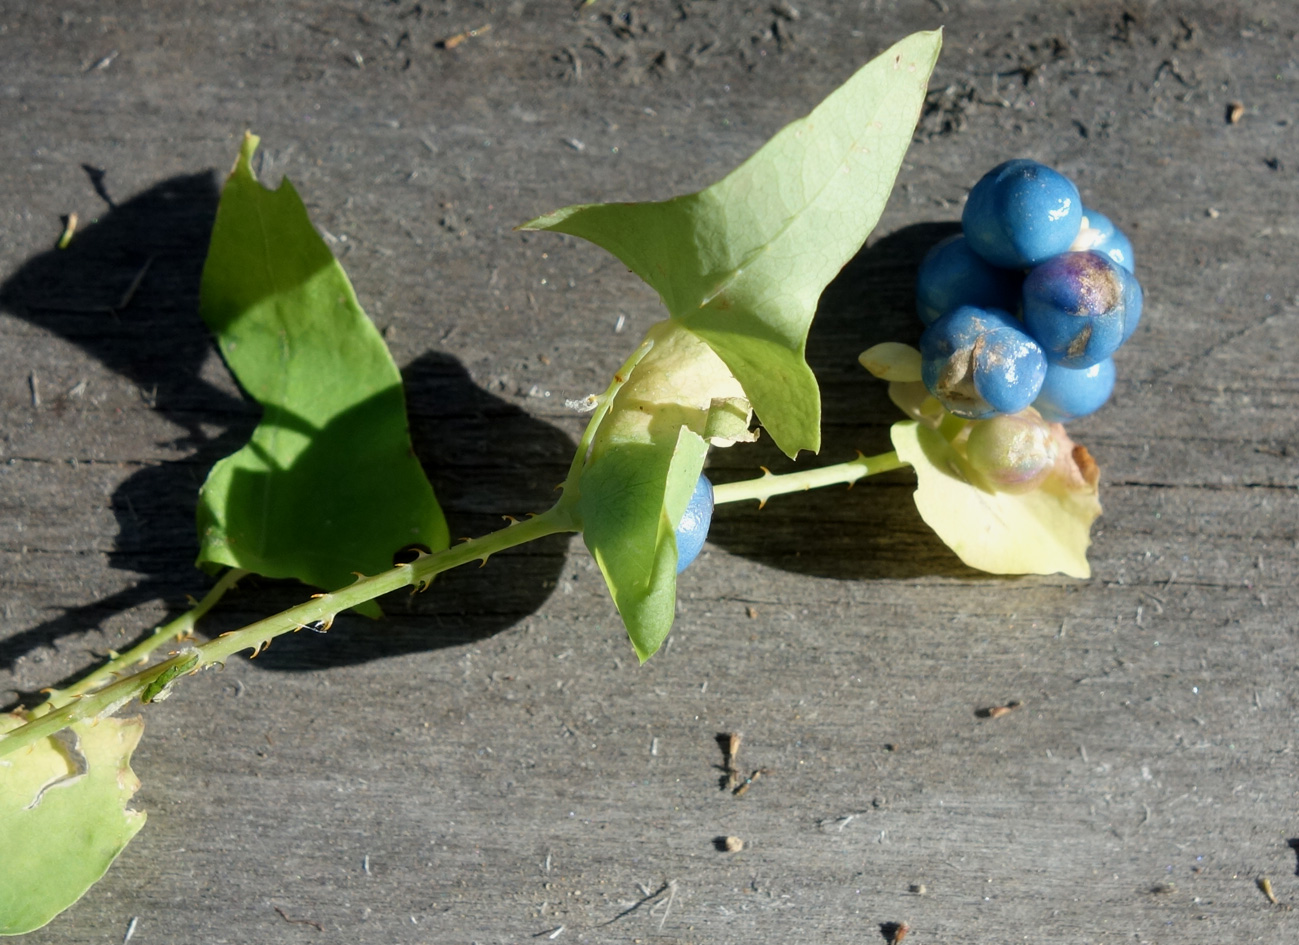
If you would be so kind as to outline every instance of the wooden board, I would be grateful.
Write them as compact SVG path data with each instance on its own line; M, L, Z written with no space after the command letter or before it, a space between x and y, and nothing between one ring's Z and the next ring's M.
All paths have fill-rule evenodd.
M197 282L219 185L246 128L262 135L262 179L292 178L407 374L416 444L458 536L547 505L582 426L563 401L598 390L659 313L658 300L608 255L576 240L511 227L565 203L670 197L714 181L898 37L944 24L947 40L915 142L876 235L826 295L808 350L825 395L825 461L883 448L895 411L854 360L873 341L915 338L909 289L920 254L958 218L964 191L993 163L1023 155L1056 165L1132 236L1147 300L1144 326L1121 355L1114 403L1073 429L1102 464L1105 513L1094 531L1092 580L987 578L962 567L917 519L907 476L719 512L709 549L682 580L679 618L665 651L639 668L591 559L579 541L552 540L448 577L425 596L390 600L385 623L348 619L180 685L167 703L149 707L136 765L150 822L99 886L29 942L495 942L881 942L897 922L911 925L909 943L1289 941L1299 934L1295 744L1299 558L1299 312L1295 6L1276 3L701 2L156 3L13 5L0 9L0 205L0 565L5 573L0 678L7 704L78 674L183 606L207 584L194 568L193 495L211 463L240 444L256 420L211 349L196 315ZM213 635L303 599L302 588L253 584L235 593L203 627ZM742 731L741 765L771 770L739 798L721 788L719 732ZM777 461L768 446L715 456L717 476L737 478ZM81 223L68 250L52 249L69 212ZM1023 707L998 719L977 712L1013 700ZM1268 876L1279 906L1255 886Z

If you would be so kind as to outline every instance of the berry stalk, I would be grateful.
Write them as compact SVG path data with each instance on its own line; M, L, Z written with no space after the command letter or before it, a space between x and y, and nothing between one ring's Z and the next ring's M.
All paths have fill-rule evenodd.
M756 499L763 506L772 496L798 492L838 484L850 484L868 476L901 468L910 465L900 459L895 451L868 457L860 454L854 459L843 463L774 475L764 468L763 475L754 479L722 484L714 486L714 503L719 504Z

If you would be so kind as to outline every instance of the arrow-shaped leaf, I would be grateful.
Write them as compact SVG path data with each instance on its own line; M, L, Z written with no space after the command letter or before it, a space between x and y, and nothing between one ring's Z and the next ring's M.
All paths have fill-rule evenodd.
M582 237L610 251L659 292L671 315L709 344L739 382L767 431L787 455L820 448L820 398L816 381L804 359L806 336L822 290L862 245L880 217L913 132L941 44L940 31L913 34L867 64L806 117L787 126L730 175L701 192L660 202L570 206L524 224L523 229L554 230Z
M361 309L344 272L312 226L300 198L287 180L274 192L258 183L249 164L259 139L249 136L222 193L201 285L201 311L227 363L245 390L262 405L265 414L245 447L216 464L201 492L199 505L200 565L231 565L271 577L290 577L331 590L352 582L355 571L373 573L391 566L394 551L417 542L435 550L448 547L448 528L428 482L411 449L401 377L375 327Z

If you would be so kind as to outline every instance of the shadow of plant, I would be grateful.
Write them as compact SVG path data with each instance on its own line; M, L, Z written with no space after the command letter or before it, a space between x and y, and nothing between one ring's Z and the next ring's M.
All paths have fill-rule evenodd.
M861 250L823 292L809 336L806 357L817 377L822 395L822 449L818 456L803 455L797 465L786 458L765 438L752 448L713 452L709 474L718 482L749 478L760 464L775 473L850 460L858 449L867 456L890 451L889 427L905 417L888 399L886 385L870 376L857 361L860 352L884 340L916 344L922 329L915 314L914 283L920 260L934 243L959 229L955 222L916 224L887 235ZM798 495L776 496L761 510L752 502L718 507L709 540L729 551L795 572L842 579L907 578L921 575L976 576L922 522L912 500L916 478L906 469L861 481L852 488L832 487Z
M197 313L199 284L219 194L214 174L207 172L168 179L104 213L96 223L79 231L67 249L45 251L27 262L0 286L0 309L66 340L137 386L157 413L178 425L184 458L144 468L119 485L110 502L119 528L108 558L112 567L144 576L124 589L0 640L0 667L9 667L23 655L92 629L113 614L159 598L181 604L205 581L193 565L198 550L194 520L197 489L214 462L241 447L257 422L257 406L203 381L199 370L212 351L212 342ZM500 511L539 511L551 503L574 446L566 435L475 387L461 365L448 355L430 352L405 369L408 410L416 448L456 536L478 534L500 526ZM566 542L560 537L518 552L494 557L491 577L448 575L421 597L383 602L393 617L380 623L352 616L341 619L326 638L307 633L277 645L258 661L266 668L296 669L355 662L489 636L518 622L546 600L562 566ZM309 590L297 583L249 580L199 628L216 634L304 600Z
M504 526L503 512L519 517L548 508L558 498L554 488L564 478L575 445L566 435L475 386L459 361L445 354L430 351L403 370L413 444L450 524L452 540L488 533ZM464 567L440 574L427 592L416 595L400 591L381 600L386 616L377 622L352 614L341 615L326 635L303 632L278 639L257 661L264 667L294 671L355 662L480 640L514 625L539 607L554 588L563 565L569 537L560 535L493 555L487 568ZM291 584L280 587L275 595L285 607L303 600L302 586ZM266 592L239 595L249 599L265 614Z

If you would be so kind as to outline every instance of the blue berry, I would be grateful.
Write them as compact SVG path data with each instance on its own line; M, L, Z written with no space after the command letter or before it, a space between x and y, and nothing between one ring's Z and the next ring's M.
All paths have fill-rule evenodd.
M973 251L963 234L955 234L934 245L925 256L918 270L916 289L918 314L922 323L927 326L957 307L964 305L1013 311L1017 310L1022 277L1018 271L995 267Z
M677 574L682 573L695 559L702 549L710 527L714 506L713 487L707 477L701 474L698 479L689 501L675 532L677 552Z
M1111 356L1131 333L1140 317L1142 294L1135 276L1098 252L1065 252L1035 267L1024 280L1022 308L1025 328L1041 344L1050 363L1072 368L1089 367Z
M1045 375L1046 361L1041 346L1026 333L1016 318L1003 311L962 305L926 328L920 340L922 378L927 388L950 413L969 419L983 419L999 413L1015 413L1030 405L1037 396Z
M1084 369L1073 369L1049 364L1042 388L1033 405L1046 420L1063 423L1093 413L1108 401L1115 384L1115 363L1111 357Z
M1070 249L1076 251L1091 250L1105 255L1112 261L1130 272L1135 272L1135 265L1133 249L1130 241L1113 223L1110 219L1096 211L1084 207L1081 228Z
M1026 159L1017 159L1001 163L978 181L970 191L962 216L963 229L972 249L993 265L1008 268L1028 268L1067 250L1077 235L1081 224L1082 206L1078 190L1069 179L1042 164Z
M1045 480L1054 467L1058 449L1057 443L1047 422L1029 410L1021 413L999 416L971 423L966 443L966 455L970 464L996 491L1018 494L1034 490Z

